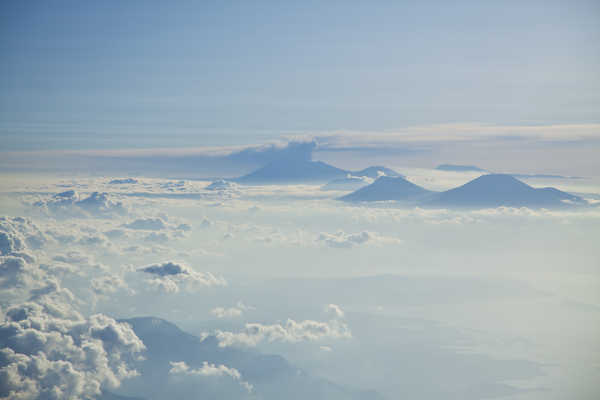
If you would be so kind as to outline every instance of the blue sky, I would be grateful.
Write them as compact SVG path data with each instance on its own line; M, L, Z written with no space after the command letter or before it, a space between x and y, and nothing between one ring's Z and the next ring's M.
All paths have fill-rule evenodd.
M600 7L597 2L433 2L176 2L135 1L121 2L35 2L4 2L1 7L0 40L0 132L4 150L74 149L238 145L260 143L285 135L348 129L358 131L383 131L418 125L465 122L517 124L597 123L600 106L600 49Z

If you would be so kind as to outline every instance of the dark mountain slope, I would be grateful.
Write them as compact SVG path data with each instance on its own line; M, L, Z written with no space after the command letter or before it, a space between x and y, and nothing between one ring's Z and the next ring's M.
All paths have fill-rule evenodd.
M403 176L392 169L381 166L372 166L359 171L355 171L351 173L354 176L362 177L365 176L373 179L377 179L382 173L386 176L391 177L398 177Z
M576 204L586 204L581 198L554 188L533 188L510 175L500 174L487 174L479 177L459 187L436 194L426 201L424 205L462 208L479 207L497 207L501 206L520 207L564 207Z
M389 200L404 201L416 201L430 195L432 192L410 182L402 177L392 177L382 176L373 183L354 192L340 198L340 200L352 202L371 201L385 201Z
M144 317L122 320L130 325L146 346L145 359L136 366L141 376L124 381L122 388L118 390L119 395L138 396L147 399L160 399L164 398L177 399L199 398L208 399L234 398L287 399L378 400L382 397L375 392L354 390L313 376L293 366L281 356L264 354L257 351L230 347L219 347L217 339L213 336L202 339L180 330L177 326L159 318ZM204 361L237 369L243 379L254 386L252 393L247 393L234 381L230 380L228 385L216 385L205 384L193 386L177 384L169 375L171 361L178 362L183 361L192 368L200 368Z
M246 184L276 184L287 183L310 182L322 182L329 181L333 179L345 177L349 172L330 165L320 161L300 160L294 160L290 161L282 160L271 163L259 169L239 178L234 179L235 182Z

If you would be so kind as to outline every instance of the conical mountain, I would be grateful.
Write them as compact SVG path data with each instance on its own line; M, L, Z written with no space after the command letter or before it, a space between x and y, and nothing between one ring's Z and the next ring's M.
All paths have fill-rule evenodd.
M389 200L404 201L415 201L423 198L431 194L432 192L410 182L402 177L395 177L381 176L373 183L347 195L340 198L340 200L352 202L371 201L385 201Z
M320 161L300 160L280 160L272 162L259 169L239 178L235 179L236 182L247 184L272 184L312 182L326 182L335 179L344 177L350 172L330 165Z
M511 207L557 207L586 203L581 198L554 188L534 188L510 175L502 174L488 174L479 177L461 186L435 195L427 201L425 205L436 206L466 208L510 206Z

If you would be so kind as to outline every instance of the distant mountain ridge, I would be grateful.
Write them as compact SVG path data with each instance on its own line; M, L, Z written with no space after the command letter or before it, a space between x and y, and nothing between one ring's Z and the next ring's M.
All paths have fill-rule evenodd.
M135 333L143 342L147 349L144 354L145 359L135 366L141 375L124 381L117 394L106 393L103 399L130 399L124 396L139 396L139 398L161 398L178 399L199 398L216 399L225 398L278 399L353 400L382 400L381 396L373 391L364 391L352 389L311 375L303 370L293 366L284 358L278 355L263 354L255 350L232 347L220 347L217 339L213 336L202 338L187 333L168 321L153 317L139 317L119 321L131 325ZM238 370L243 379L251 383L254 388L252 393L239 392L239 388L234 382L229 389L221 386L211 387L195 387L194 393L183 393L184 388L169 383L170 362L184 362L192 368L199 368L204 361L217 365L223 365Z
M393 200L412 203L424 207L479 208L504 206L513 207L555 208L587 204L582 198L559 190L555 188L534 188L508 174L487 174L479 177L459 187L442 192L433 192L412 183L402 178L395 178L381 177L371 184L340 198L340 200L353 202Z
M375 179L381 175L396 176L401 176L396 172L386 167L376 166L370 167L355 172L338 168L321 161L291 159L289 160L281 159L270 163L248 174L241 177L232 179L233 182L245 184L271 184L294 183L323 183L338 179L343 179L350 175L358 177L367 177Z
M584 202L580 197L552 188L534 188L510 175L504 174L487 174L479 177L459 187L437 194L425 203L428 205L435 206L466 207L497 207L501 206L518 207L543 207L556 208Z
M302 160L294 160L290 161L282 160L278 160L256 170L248 174L233 180L238 183L253 184L266 184L308 182L323 182L344 177L350 172L345 170L335 167L320 161Z
M354 176L363 177L368 177L374 179L376 179L382 175L390 177L398 177L403 176L392 169L386 167L380 166L372 166L361 170L350 173Z
M340 200L353 202L358 201L385 201L389 200L404 201L414 201L428 195L433 192L412 183L402 177L392 177L382 176L371 184L340 198Z

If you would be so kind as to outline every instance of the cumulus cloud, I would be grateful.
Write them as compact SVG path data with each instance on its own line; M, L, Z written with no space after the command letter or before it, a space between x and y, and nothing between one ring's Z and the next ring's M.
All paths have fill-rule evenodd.
M3 314L0 330L0 397L5 398L42 399L93 398L101 394L102 388L117 388L123 380L134 376L138 373L129 366L146 347L129 326L99 313L88 318L66 318L56 315L45 305L32 301L9 307Z
M22 240L16 235L5 232L0 231L0 254L4 255L8 255L19 251L25 248Z
M225 331L217 331L215 335L219 343L219 347L238 346L248 346L253 347L264 341L269 343L274 342L280 342L295 343L303 341L316 341L326 339L347 339L353 337L347 324L343 319L343 312L337 305L328 305L325 310L332 315L332 319L326 322L310 320L298 321L289 319L284 323L267 325L259 323L247 323L242 331L237 333Z
M344 318L345 315L343 311L340 306L333 304L328 304L325 308L325 312L329 313L335 317L336 318Z
M28 289L33 286L36 282L40 281L44 276L36 266L23 257L15 256L2 256L0 259L0 289L4 289L13 292L19 289Z
M95 278L91 279L91 287L95 294L100 295L105 295L117 292L119 290L125 290L132 294L133 292L128 286L122 277L114 274L108 274Z
M111 247L110 242L102 235L87 234L79 238L77 244L84 246L99 247L107 247L105 248Z
M233 182L228 181L224 180L218 180L211 183L205 187L205 190L218 191L236 191L239 187L239 185Z
M50 259L39 247L49 241L37 226L27 219L18 218L2 218L0 228L0 233L6 234L1 238L8 239L3 243L2 253L7 255L0 255L0 299L10 304L29 298L33 300L44 297L56 299L61 298L69 302L76 301L68 289L62 287L58 278L65 275L74 276L80 274L80 264L88 263L89 259L76 252L70 252L66 255L58 255ZM32 235L39 238L34 240L32 246L36 246L36 258L31 254L27 244L33 242L29 239ZM45 260L39 264L38 259Z
M109 184L114 185L133 184L137 184L139 181L135 179L131 178L124 178L120 179L113 179L108 182Z
M104 232L105 236L111 239L119 239L127 237L127 234L125 230L121 229L111 229Z
M128 223L122 224L120 229L114 229L107 232L113 239L118 240L129 237L132 238L139 238L144 241L155 243L162 243L170 241L171 239L185 237L192 229L191 225L187 223L179 221L168 222L169 218L165 213L157 217L148 217L138 218Z
M140 268L136 271L151 275L153 277L146 282L156 288L168 293L174 293L179 291L181 284L190 289L198 287L223 286L227 284L224 278L215 276L209 272L200 272L196 271L184 264L176 262L163 262L165 263L153 264Z
M137 219L130 223L122 225L125 227L130 229L141 230L161 230L167 228L166 223L160 218L140 218L142 219Z
M155 264L140 268L140 271L161 276L162 277L172 275L181 275L179 274L187 275L191 274L189 268L183 265L172 262L167 262L160 264Z
M28 218L18 217L0 217L0 255L15 255L24 253L31 249L38 249L43 247L49 240L48 238L32 220Z
M46 279L42 282L42 286L38 288L34 288L30 290L30 301L41 300L43 299L48 306L52 302L56 306L57 304L64 305L56 301L57 298L63 300L67 303L74 303L76 299L72 292L68 289L61 286L60 282L55 277L51 277Z
M144 239L145 241L150 242L163 243L169 241L171 237L168 233L164 232L151 232L145 236Z
M336 248L350 248L367 243L376 244L398 244L402 242L400 239L378 235L377 233L367 231L363 231L359 233L346 233L342 231L339 231L335 233L320 233L316 240L319 243Z
M59 272L83 273L92 270L107 270L106 266L97 262L91 254L85 253L78 250L71 250L66 253L54 255L51 260L40 265L41 269L52 270Z
M231 318L240 317L245 311L254 309L254 307L245 305L243 302L239 301L235 307L223 308L225 307L217 307L211 310L211 314L220 319L225 318Z
M180 223L182 224L177 225L176 230L181 231L188 232L192 230L192 228L190 224L184 223Z
M74 190L68 190L49 197L45 197L32 204L47 214L62 217L102 217L123 216L127 214L128 210L123 201L115 199L114 196L104 192L93 192L88 195L80 194Z
M217 365L209 363L205 361L203 362L202 367L194 369L190 368L185 362L181 361L182 362L170 362L171 368L168 374L175 375L181 375L191 377L197 376L198 377L229 377L236 381L249 392L253 391L253 386L248 382L243 380L241 374L237 369L228 367L224 365Z

